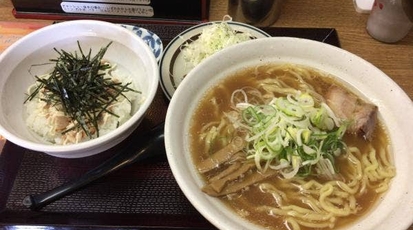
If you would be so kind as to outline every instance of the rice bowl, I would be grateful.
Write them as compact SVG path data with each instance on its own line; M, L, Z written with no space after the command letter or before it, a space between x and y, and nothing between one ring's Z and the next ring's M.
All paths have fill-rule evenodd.
M143 40L130 31L115 24L100 21L88 20L75 20L51 25L38 30L22 38L7 49L0 57L0 65L3 71L0 79L2 87L1 92L1 102L0 106L2 113L0 117L0 133L8 140L16 144L35 151L45 152L54 156L69 158L83 157L93 155L112 147L124 139L138 126L150 105L155 95L157 89L159 76L157 62L152 52ZM88 141L68 146L54 145L46 142L31 132L25 124L23 112L23 103L25 99L27 90L35 81L33 76L44 74L50 71L50 66L40 66L30 73L30 67L35 64L47 63L49 59L55 57L54 48L72 51L77 49L77 41L81 42L82 46L95 52L112 41L113 43L105 55L105 59L115 63L130 74L136 85L140 89L145 100L141 105L133 104L131 117L123 125L101 137Z

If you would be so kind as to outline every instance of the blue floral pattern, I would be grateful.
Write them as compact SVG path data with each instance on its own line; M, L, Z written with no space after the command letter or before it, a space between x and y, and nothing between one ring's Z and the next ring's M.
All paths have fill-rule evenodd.
M158 35L157 35L151 31L148 30L137 26L120 24L122 25L119 25L133 32L141 38L142 38L145 43L150 47L154 54L157 61L159 61L163 51L163 44L161 40Z

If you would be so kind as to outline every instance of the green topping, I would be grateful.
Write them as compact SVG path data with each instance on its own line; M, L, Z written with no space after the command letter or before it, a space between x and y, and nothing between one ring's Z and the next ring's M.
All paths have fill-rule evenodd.
M112 68L110 63L101 61L111 43L102 48L95 56L91 57L91 49L86 55L77 41L79 52L70 53L63 50L53 49L59 54L58 58L49 60L54 64L54 68L51 73L41 77L35 76L37 80L37 85L28 97L24 103L38 96L49 105L53 106L62 111L75 122L75 126L69 129L63 131L63 134L75 129L82 129L91 139L93 134L99 135L99 122L103 113L108 113L117 117L119 116L110 111L109 107L120 95L129 100L123 93L130 91L138 92L130 87L131 82L124 84L117 82L106 76L108 70Z
M285 178L291 178L296 175L307 176L313 173L330 178L337 172L334 162L336 157L345 152L346 146L342 139L346 129L346 125L339 125L336 118L327 105L323 103L318 106L315 105L314 100L309 94L303 93L299 93L295 95L290 94L285 97L280 97L274 99L266 105L240 104L236 106L240 110L242 115L240 120L232 119L230 120L237 120L234 125L241 127L246 127L248 132L246 139L249 144L246 150L248 159L254 159L258 169L264 171L270 168L280 171Z

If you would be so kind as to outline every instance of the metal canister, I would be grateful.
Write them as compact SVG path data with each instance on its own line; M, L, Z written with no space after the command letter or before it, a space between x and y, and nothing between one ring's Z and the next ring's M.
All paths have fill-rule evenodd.
M249 24L259 27L267 27L273 25L279 17L281 12L282 2L284 0L229 0L228 5L228 13L232 18L235 21L243 22Z

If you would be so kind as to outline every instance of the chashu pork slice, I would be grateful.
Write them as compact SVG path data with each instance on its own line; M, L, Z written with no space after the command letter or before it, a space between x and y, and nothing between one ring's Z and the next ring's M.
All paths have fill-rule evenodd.
M374 105L366 102L362 100L355 95L337 86L331 86L328 91L326 95L326 102L336 115L340 119L350 124L347 130L348 132L360 134L366 139L370 140L375 127L377 122L377 116L378 108Z

